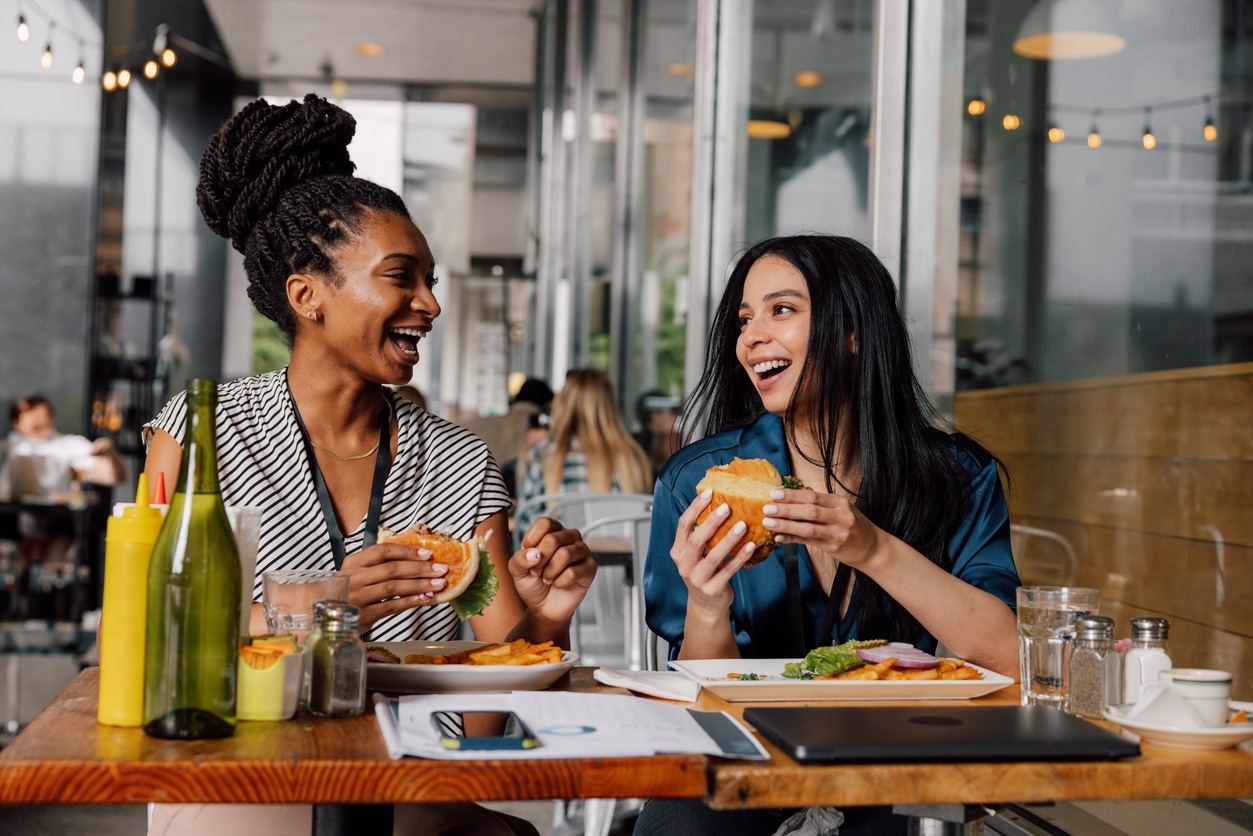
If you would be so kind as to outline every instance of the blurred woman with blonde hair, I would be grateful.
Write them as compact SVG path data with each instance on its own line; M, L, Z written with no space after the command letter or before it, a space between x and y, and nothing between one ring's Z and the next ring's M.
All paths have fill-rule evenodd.
M527 452L518 498L520 504L539 495L581 491L636 493L650 493L652 489L652 469L647 455L631 435L619 412L610 382L604 373L593 369L575 369L568 372L564 385L553 401L549 435ZM525 527L530 520L519 518L517 524Z

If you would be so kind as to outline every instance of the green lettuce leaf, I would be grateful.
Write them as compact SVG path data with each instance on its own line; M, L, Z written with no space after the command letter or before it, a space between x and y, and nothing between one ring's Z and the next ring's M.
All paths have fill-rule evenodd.
M491 603L498 591L499 584L490 555L485 551L481 551L478 571L473 582L460 596L450 602L450 606L462 621L479 614Z
M851 640L842 644L833 646L822 646L815 648L808 653L802 663L791 663L785 666L784 676L795 678L804 678L805 673L813 675L832 675L844 672L867 664L856 653L857 648L868 648L886 644L886 640ZM798 669L795 674L790 675L786 668L796 665Z

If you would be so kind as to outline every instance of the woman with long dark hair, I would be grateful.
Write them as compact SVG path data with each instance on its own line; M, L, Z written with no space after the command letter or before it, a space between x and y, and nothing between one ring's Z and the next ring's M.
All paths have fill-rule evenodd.
M939 639L952 653L1011 676L1018 670L1013 599L1018 580L1010 551L1008 514L995 458L971 439L944 427L913 373L908 335L889 273L868 249L851 239L832 236L795 236L767 240L748 250L735 267L713 322L705 373L693 397L689 432L705 436L675 454L657 482L652 539L644 584L651 626L684 658L792 656L814 646L853 638L907 641L931 651ZM717 509L701 527L693 523L710 500L696 495L695 485L711 465L728 463L733 457L770 459L781 473L797 476L810 490L783 490L767 513L778 543L795 546L804 611L788 612L786 547L760 565L739 573L752 550L725 539L711 550L705 546L720 520ZM803 647L792 645L792 623L804 627ZM826 615L831 632L821 630Z
M852 239L833 236L793 236L767 240L749 249L734 268L712 324L705 372L691 400L687 431L699 438L673 455L656 481L651 542L643 582L649 626L670 644L675 658L797 658L810 649L855 638L905 641L931 652L941 642L952 654L1011 677L1019 669L1013 592L1019 583L1010 550L1009 519L996 459L973 440L943 425L913 373L908 335L891 277L873 252ZM708 468L736 458L765 458L810 489L776 489L764 523L781 546L760 564L743 569L755 546L743 541L744 523L710 549L708 542L730 512L725 503L697 525L712 497L695 489ZM789 810L714 812L699 803L652 801L642 810L636 833L773 832ZM853 808L840 832L892 832L905 821L882 810Z

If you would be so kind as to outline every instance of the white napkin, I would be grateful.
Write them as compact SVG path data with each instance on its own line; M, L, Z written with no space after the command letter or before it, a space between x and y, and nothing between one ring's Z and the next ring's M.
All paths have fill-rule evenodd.
M1145 687L1139 700L1125 714L1127 719L1158 725L1191 728L1200 728L1205 727L1182 694L1168 681L1158 681Z
M658 698L694 703L699 692L700 684L678 671L642 671L607 669L602 667L595 670L593 674L595 680L607 685L626 689Z
M806 808L785 820L772 836L837 836L845 818L844 814L835 807L826 806Z

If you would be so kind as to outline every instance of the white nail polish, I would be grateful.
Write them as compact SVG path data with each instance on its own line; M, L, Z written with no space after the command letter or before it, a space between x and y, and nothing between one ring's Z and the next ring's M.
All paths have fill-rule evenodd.
M731 531L732 534L738 535L743 533L747 528L746 524L742 521L737 521L734 525Z
M772 529L776 527L777 521L772 518L764 518L762 522L763 527L768 529Z
M715 513L720 517L729 515L730 511L729 504L723 503L717 508Z
M770 498L776 500L781 500L785 498L785 492L781 489L775 489L771 491Z

